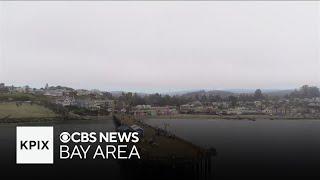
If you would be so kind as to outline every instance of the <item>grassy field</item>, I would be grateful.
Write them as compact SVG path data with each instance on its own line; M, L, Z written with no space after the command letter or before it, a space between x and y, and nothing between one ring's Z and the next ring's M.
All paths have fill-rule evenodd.
M12 102L13 103L0 103L0 120L3 118L17 119L22 118L52 118L57 117L57 114L56 114L52 111L49 109L42 106L36 105L37 104L24 103L18 106L17 107L16 103Z

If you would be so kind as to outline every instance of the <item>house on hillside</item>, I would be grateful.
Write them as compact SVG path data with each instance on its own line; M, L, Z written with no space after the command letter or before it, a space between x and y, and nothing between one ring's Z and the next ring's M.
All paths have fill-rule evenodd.
M63 106L73 106L77 103L75 103L75 98L73 97L65 96L67 97L63 97L56 99L56 104L59 104Z
M79 98L75 100L75 104L78 108L79 107L91 110L105 110L111 112L113 108L113 101L111 100L98 99L84 98Z
M267 115L272 115L273 113L273 109L268 107L264 109L263 108L262 113L263 113Z
M45 90L44 95L46 96L59 97L63 96L63 92L64 93L62 89L53 89L55 90L47 89L49 90Z

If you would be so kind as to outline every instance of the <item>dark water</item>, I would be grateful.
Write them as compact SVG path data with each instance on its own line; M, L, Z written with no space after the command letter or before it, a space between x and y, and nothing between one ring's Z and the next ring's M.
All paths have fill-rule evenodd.
M168 130L181 137L193 143L206 148L214 147L217 151L217 155L214 159L214 173L215 177L246 176L256 177L277 176L320 176L320 121L312 120L299 121L277 120L242 121L232 120L162 120L147 120L146 122L154 126L162 127L167 126ZM38 126L45 125L50 126L54 126L55 136L55 140L59 139L59 133L65 131L84 131L88 132L93 131L114 131L114 125L111 120L102 121L79 121L16 124L0 124L0 163L1 175L19 176L34 175L38 176L71 177L86 177L105 176L111 179L127 179L122 177L125 173L121 169L115 160L97 160L91 161L75 160L69 161L59 160L56 153L54 165L15 165L15 150L16 152L15 141L16 125ZM56 148L54 152L59 152ZM143 177L143 171L140 176Z
M208 148L213 147L217 150L217 155L214 161L215 165L215 177L238 176L257 176L261 177L270 176L320 176L320 120L261 120L257 121L235 120L192 120L172 119L166 120L164 119L148 120L146 122L151 125L166 128L175 134L200 146Z

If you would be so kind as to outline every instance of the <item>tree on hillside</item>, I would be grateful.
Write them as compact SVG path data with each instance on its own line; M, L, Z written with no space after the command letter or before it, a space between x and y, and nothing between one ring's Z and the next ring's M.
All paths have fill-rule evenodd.
M314 86L303 85L302 87L301 87L297 90L296 90L290 94L290 97L297 98L307 98L320 97L320 92L318 87Z
M258 100L263 99L263 95L261 89L257 89L254 93L255 100L256 99Z
M238 98L235 96L228 96L228 99L232 107L235 107L236 106L238 102Z

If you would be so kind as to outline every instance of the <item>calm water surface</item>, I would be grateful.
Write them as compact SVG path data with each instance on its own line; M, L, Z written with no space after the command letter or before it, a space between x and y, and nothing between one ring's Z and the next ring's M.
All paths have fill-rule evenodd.
M256 121L238 120L211 120L177 119L151 119L146 121L148 124L167 129L177 135L197 145L208 148L213 147L217 150L217 156L214 161L215 163L215 171L217 176L298 176L320 176L320 120L260 120Z

